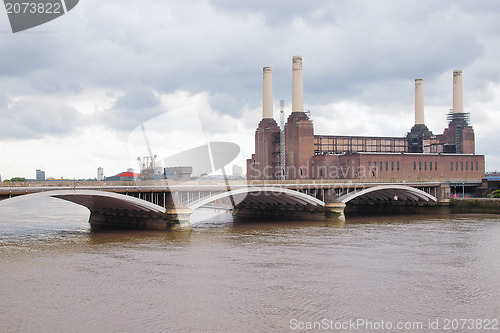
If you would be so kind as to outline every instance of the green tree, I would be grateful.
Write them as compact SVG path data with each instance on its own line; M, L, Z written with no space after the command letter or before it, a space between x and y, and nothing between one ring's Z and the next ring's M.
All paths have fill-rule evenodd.
M26 181L25 177L14 177L9 180L5 180L4 182L26 182Z
M493 197L496 198L500 198L500 189L493 191Z

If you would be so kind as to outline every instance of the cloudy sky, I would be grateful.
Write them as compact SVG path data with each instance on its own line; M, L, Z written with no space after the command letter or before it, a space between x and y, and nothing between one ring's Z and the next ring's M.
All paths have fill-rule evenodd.
M139 126L144 123L154 153L162 158L209 141L231 141L241 146L241 154L234 163L242 165L253 151L254 131L261 117L262 67L271 66L273 70L275 117L279 114L279 100L284 98L287 111L291 109L291 60L294 55L303 56L305 108L311 110L316 134L404 136L414 123L414 78L424 78L426 124L437 135L447 126L446 115L452 105L452 73L455 68L463 71L465 111L470 113L476 136L476 153L486 155L487 171L500 170L500 150L497 146L500 119L500 2L493 0L465 1L338 0L332 1L267 0L237 1L232 0L182 1L154 0L80 0L79 4L66 15L39 27L13 35L5 10L0 11L0 43L2 51L0 66L0 174L4 180L15 176L34 178L36 169L45 170L47 176L58 178L94 178L98 167L103 167L106 177L137 166L136 157L148 155Z

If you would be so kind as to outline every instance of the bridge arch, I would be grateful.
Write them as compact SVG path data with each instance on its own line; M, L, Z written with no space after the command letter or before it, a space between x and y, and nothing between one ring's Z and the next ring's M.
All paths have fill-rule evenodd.
M300 192L278 187L266 186L268 187L246 187L229 191L206 197L191 203L187 206L192 210L202 207L216 200L232 197L235 203L256 204L287 205L296 205L325 206L324 202L314 197Z
M36 200L36 198L41 198L52 197L75 203L81 206L85 207L91 211L107 209L154 213L164 213L166 209L161 206L152 203L135 197L117 193L97 190L68 190L51 189L41 192L31 193L24 195L20 195L1 202L6 202L30 200Z
M345 204L352 201L353 203L365 201L371 202L400 200L402 201L425 202L423 203L433 204L437 203L437 198L419 189L413 187L402 185L378 185L380 186L371 187L358 192L350 192L339 198L339 200Z
M164 213L166 209L161 206L152 203L132 196L110 192L91 190L58 190L44 192L48 196L57 198L78 204L87 208L92 212L100 210L111 210L132 211L152 213Z
M17 197L7 200L23 200L44 197L53 197L74 203L87 208L90 212L89 222L92 228L146 229L155 230L191 230L191 226L189 222L190 210L183 207L163 207L135 197L117 193L93 190L51 190Z

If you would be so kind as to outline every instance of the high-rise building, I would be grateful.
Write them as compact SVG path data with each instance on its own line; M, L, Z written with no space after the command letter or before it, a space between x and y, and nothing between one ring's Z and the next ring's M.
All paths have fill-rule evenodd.
M100 167L97 170L97 179L98 181L102 181L104 180L103 169L104 168Z
M45 171L43 171L39 169L37 169L36 172L36 180L39 181L45 181Z
M233 165L232 170L232 175L234 176L241 177L243 174L243 167L238 165Z

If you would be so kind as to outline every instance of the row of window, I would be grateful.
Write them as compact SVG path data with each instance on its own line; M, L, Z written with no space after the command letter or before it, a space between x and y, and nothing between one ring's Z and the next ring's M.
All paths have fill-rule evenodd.
M458 171L459 169L459 162L450 162L450 169L451 171L455 170ZM469 162L460 162L460 170L463 171L464 169L464 163L465 165L465 170L468 171L469 169ZM470 170L473 171L474 169L474 163L472 162L470 162ZM476 171L479 170L479 164L477 161L475 164L476 169L475 169ZM455 163L455 167L454 169L454 165Z
M394 160L390 162L391 170L394 170L395 166ZM387 160L385 163L385 170L388 171L389 169L389 163ZM400 163L398 160L396 163L396 168L399 172L400 168ZM379 162L380 168L380 170L383 170L383 162L381 161ZM370 161L369 160L368 165L369 170L373 169L372 168L372 165ZM373 165L373 166L376 171L377 167L377 162L374 162Z
M414 171L419 170L419 171L423 170L436 171L438 170L438 163L436 162L419 161L418 163L414 160L413 167ZM468 171L469 169L474 172L474 162L465 162L450 162L450 170L452 171L454 170L459 171L459 165L462 172L463 170ZM396 163L393 161L385 161L385 170L387 171L391 170L394 171L395 169L399 171L400 169L400 163L398 160ZM384 166L384 162L380 161L379 163L373 161L373 169L378 170L377 168L382 171ZM479 170L479 163L475 161L475 171ZM368 165L369 170L372 170L372 162L369 160Z
M465 165L465 171L469 170L474 171L474 162L460 162L456 161L454 162L450 162L450 170L452 171L454 170L458 171L459 169L459 164L460 166L460 170L463 171ZM429 162L429 170L432 171L433 169L433 163L434 165L434 170L437 170L438 165L437 162ZM475 171L479 170L479 163L475 161ZM418 170L421 171L422 169L422 162L418 162ZM423 165L424 170L427 170L427 162L424 162ZM417 170L417 162L414 162L414 170Z
M434 170L437 170L437 162L429 162L429 170L432 171L433 169L433 163L434 165ZM423 170L422 169L422 162L420 162L418 163L419 171ZM417 170L417 162L414 161L414 170ZM427 162L424 162L424 170L427 170Z

